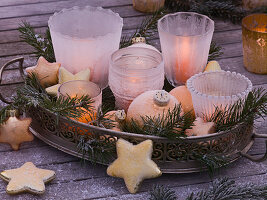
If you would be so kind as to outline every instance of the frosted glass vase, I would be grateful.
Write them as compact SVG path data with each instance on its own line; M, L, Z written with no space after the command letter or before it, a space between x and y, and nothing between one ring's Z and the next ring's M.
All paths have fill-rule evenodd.
M171 85L175 86L185 84L186 80L195 74L203 71L207 63L211 41L214 30L214 23L211 19L206 16L195 13L189 12L177 12L179 13L170 14L163 16L158 22L158 28L160 39L161 48L164 60L166 76Z
M76 73L90 67L91 73L91 81L99 85L102 89L106 87L108 83L108 76L109 58L111 54L119 48L123 22L122 18L118 14L106 9L99 7L92 7L88 6L83 8L75 7L68 9L64 9L49 18L48 25L50 29L56 60L64 67L72 73Z
M241 99L245 99L248 94L252 89L252 84L250 80L246 77L238 73L226 71L214 71L212 72L206 72L197 74L191 77L187 82L187 87L190 92L192 96L193 105L195 113L197 117L210 116L214 113L216 105L223 109Z

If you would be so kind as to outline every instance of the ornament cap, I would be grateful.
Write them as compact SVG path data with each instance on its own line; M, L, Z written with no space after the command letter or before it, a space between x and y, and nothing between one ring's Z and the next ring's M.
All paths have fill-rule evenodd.
M115 114L115 117L116 121L120 122L125 120L126 118L126 114L124 110L117 110Z
M131 42L133 43L131 44L140 43L146 43L146 41L145 37L142 37L141 34L137 34L136 37L132 38Z
M155 104L159 106L164 106L168 105L168 104L170 100L170 94L164 90L158 90L154 95L153 99Z

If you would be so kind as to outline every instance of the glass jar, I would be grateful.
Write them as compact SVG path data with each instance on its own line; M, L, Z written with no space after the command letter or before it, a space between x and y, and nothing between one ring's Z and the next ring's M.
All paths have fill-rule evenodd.
M220 70L222 71L213 71L201 73L195 75L190 78L187 82L187 87L191 94L193 103L194 110L197 117L202 117L206 116L210 117L215 111L215 105L224 110L228 106L234 103L240 99L244 100L248 94L252 89L252 84L250 80L246 77L238 73L226 71Z
M158 11L160 8L164 7L165 0L133 0L133 7L137 10L142 12L146 12L150 13Z
M189 12L177 12L179 13L170 14L163 16L158 22L158 28L162 53L164 59L165 69L166 76L171 85L176 86L185 84L188 78L198 73L203 71L207 63L211 41L214 30L214 23L211 19L206 16L200 14Z
M164 83L164 71L163 60L161 55L158 51L147 48L139 47L127 47L119 50L113 53L110 60L109 77L109 85L115 97L116 101L116 108L121 109L127 110L130 104L134 98L146 91L151 90L162 90Z
M119 48L123 22L122 18L118 14L106 9L99 7L93 7L87 6L82 8L78 7L74 7L69 9L64 9L49 18L48 24L51 34L56 60L65 68L69 71L74 74L85 69L90 68L91 72L91 81L99 85L102 89L106 87L108 83L108 76L109 58L111 54Z
M243 18L242 23L242 29L243 51L243 55L244 65L248 71L255 73L262 74L267 74L267 14L253 14Z

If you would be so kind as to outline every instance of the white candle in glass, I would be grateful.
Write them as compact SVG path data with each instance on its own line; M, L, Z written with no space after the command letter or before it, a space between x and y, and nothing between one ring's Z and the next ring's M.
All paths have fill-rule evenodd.
M149 90L158 90L162 89L164 82L164 69L161 54L157 51L146 48L138 47L131 47L118 50L112 54L110 62L109 79L109 85L116 99L116 105L119 109L123 109L127 110L129 105L133 100L136 97L142 93Z

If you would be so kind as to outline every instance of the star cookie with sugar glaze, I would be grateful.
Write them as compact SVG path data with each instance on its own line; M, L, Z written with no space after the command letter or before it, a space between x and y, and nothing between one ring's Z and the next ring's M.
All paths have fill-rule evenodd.
M73 74L67 70L63 67L60 67L59 70L58 77L59 83L50 87L46 88L46 92L51 95L57 95L58 87L59 89L60 85L64 83L65 82L75 80L84 80L89 81L90 79L90 70L88 69L86 69L75 74Z
M18 119L16 116L10 116L7 121L3 123L0 127L0 143L9 143L13 150L18 150L21 143L31 141L34 139L33 135L29 131L29 127L32 120L31 118Z
M153 141L149 140L144 141L137 145L134 145L123 139L119 139L116 144L117 154L118 158L107 168L107 174L111 176L116 177L123 178L125 182L126 186L130 193L136 193L141 183L144 179L154 178L160 176L162 173L154 161L151 160L153 149Z
M8 194L15 194L23 192L28 192L36 194L43 194L45 191L45 183L49 182L55 178L55 172L51 170L42 169L38 168L31 162L27 162L19 168L14 169L6 170L0 173L0 177L6 181L9 182L7 186L6 190Z
M38 60L36 66L26 68L26 72L29 74L35 73L40 81L41 85L44 87L50 86L56 84L58 80L58 71L60 67L61 64L59 63L49 63L45 58L41 56Z

